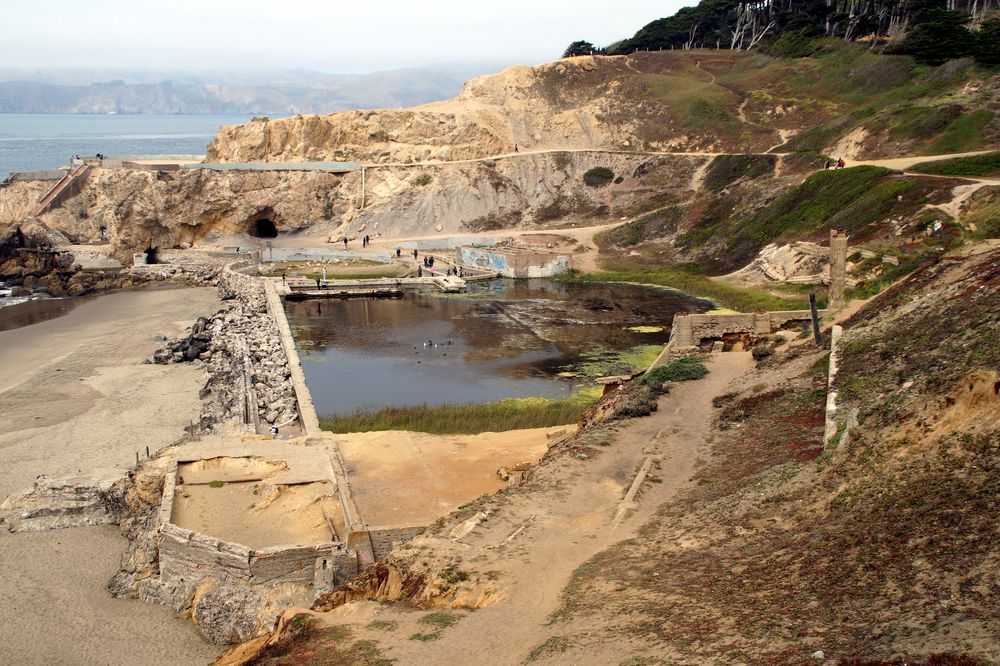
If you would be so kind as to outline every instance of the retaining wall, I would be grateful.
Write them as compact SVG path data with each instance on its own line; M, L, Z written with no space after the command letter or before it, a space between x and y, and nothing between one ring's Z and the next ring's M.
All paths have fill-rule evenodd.
M9 182L24 181L56 181L60 180L65 176L67 172L63 170L44 170L42 171L20 172L10 172L7 179Z
M335 259L342 260L349 260L353 259L371 261L387 264L392 263L393 255L388 252L358 253L347 250L336 250L321 248L272 248L263 251L262 259L269 262L290 261L327 261Z
M570 255L565 255L523 251L509 251L498 249L482 249L470 247L460 247L457 253L457 258L461 264L496 272L507 278L536 278L549 277L567 272L570 266Z
M176 485L177 464L173 463L166 476L158 517L160 581L170 587L183 589L184 585L211 578L226 584L263 585L299 584L309 588L317 595L357 574L357 557L341 544L332 541L303 545L280 545L266 548L254 549L239 543L229 542L198 532L181 527L171 522Z
M411 539L420 534L426 530L426 526L416 526L414 527L380 528L374 528L369 530L369 534L374 555L376 559L381 559L385 557L392 551L394 544Z

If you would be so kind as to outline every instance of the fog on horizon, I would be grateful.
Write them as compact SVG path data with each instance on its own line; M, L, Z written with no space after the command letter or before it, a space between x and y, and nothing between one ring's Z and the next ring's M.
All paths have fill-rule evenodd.
M202 0L174 0L168 3L138 3L122 0L98 0L94 3L54 0L47 3L8 3L0 13L0 69L244 70L302 68L331 73L362 73L427 65L538 63L558 59L568 43L581 38L602 46L627 37L649 22L672 13L694 0L640 0L612 5L596 0L533 2L513 0L492 7L449 0L421 3L387 0L374 7L366 3L322 3L298 0L276 3L254 0L206 2Z

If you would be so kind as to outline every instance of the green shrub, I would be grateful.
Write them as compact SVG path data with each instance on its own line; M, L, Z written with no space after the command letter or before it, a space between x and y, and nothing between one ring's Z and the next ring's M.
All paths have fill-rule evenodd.
M633 221L609 231L606 237L616 245L627 247L636 245L645 241L662 238L676 231L683 211L678 207L673 206L668 208L655 211Z
M593 187L601 187L606 185L613 181L615 176L614 172L610 169L605 167L594 167L587 171L583 176L583 180L586 185Z
M669 381L684 381L700 379L707 375L709 371L698 356L688 356L670 362L653 370L643 378L643 382L649 384L663 384Z
M646 416L657 410L658 406L656 398L657 394L650 385L640 385L636 388L632 387L628 388L630 392L621 406L617 408L614 414L614 418L628 418Z
M209 486L212 488L221 488L224 486L224 482L220 480L214 480L210 482Z
M977 155L943 160L923 162L913 166L910 170L915 172L949 176L965 176L972 177L1000 175L1000 151Z
M772 155L756 155L745 154L741 155L718 155L712 160L705 178L704 186L711 190L717 190L744 178L752 180L765 175L773 175L777 157Z
M413 179L413 184L420 187L425 186L431 183L433 179L430 173L425 173L420 175Z

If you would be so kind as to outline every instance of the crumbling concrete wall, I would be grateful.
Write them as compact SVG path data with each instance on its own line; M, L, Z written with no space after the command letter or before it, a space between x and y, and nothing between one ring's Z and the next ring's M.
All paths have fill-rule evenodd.
M703 344L727 339L732 340L736 339L747 344L752 344L759 338L776 332L792 324L804 324L811 321L811 314L809 310L792 310L755 313L710 314L691 314L679 313L674 315L669 342L648 370L664 364L673 358L698 352ZM827 311L821 310L821 315Z
M414 526L410 527L382 528L372 528L369 532L373 551L376 559L380 560L386 557L393 549L396 544L409 540L422 533L428 528L425 526Z
M188 609L195 626L206 639L216 644L239 642L269 631L282 608L295 605L307 605L320 596L358 574L358 554L333 541L304 545L282 545L257 549L180 527L171 521L176 485L177 464L173 462L164 478L162 496L153 527L158 537L156 573L138 581L135 596L145 601L168 606L179 612Z

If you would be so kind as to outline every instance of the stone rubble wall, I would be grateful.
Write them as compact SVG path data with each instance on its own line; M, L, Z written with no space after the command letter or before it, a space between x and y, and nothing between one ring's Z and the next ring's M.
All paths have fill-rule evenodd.
M170 342L154 354L153 361L157 363L192 362L206 364L209 378L200 395L208 400L202 414L201 429L207 431L222 423L236 423L251 431L266 429L273 423L283 428L299 424L299 413L287 358L283 348L277 322L269 310L263 280L240 272L249 263L227 265L218 278L219 295L228 303L211 318L197 320L188 337Z

